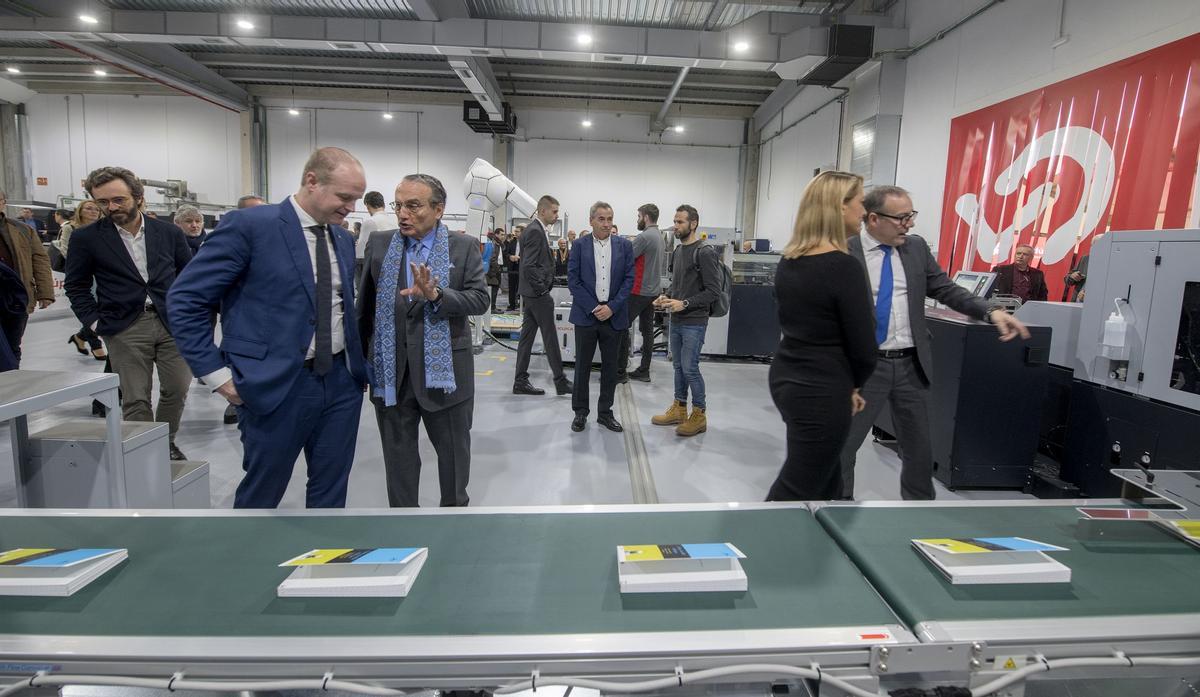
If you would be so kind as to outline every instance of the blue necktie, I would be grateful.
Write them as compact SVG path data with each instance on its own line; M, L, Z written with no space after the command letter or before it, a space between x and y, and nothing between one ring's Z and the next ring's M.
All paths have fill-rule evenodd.
M892 302L894 281L891 260L892 247L887 245L880 245L884 257L880 275L880 282L876 302L875 314L876 320L876 339L878 345L882 345L887 339Z
M408 262L419 265L424 265L427 261L426 249L422 240L414 240L410 238L408 241ZM413 284L412 266L406 264L406 276L407 282L406 287L411 288Z

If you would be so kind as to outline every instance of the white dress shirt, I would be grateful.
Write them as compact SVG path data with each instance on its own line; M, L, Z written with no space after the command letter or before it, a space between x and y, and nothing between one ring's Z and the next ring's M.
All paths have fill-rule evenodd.
M339 266L330 226L326 226L326 240L330 247L331 279L332 283L331 318L332 347L331 352L335 354L345 350L344 309L341 295L342 285ZM315 265L317 244L316 235L308 228L319 224L295 201L294 195L288 199L293 207L299 220L307 244L310 261L313 265L314 285L316 282L316 270ZM202 377L204 383L214 391L232 379L232 372L226 367ZM316 337L315 332L306 353L306 359L314 358L316 349L315 345Z
M597 300L601 304L607 303L610 295L612 240L611 236L602 240L594 237L594 260L596 275L596 282L595 291Z
M148 285L150 279L149 275L145 236L145 221L139 212L140 225L135 233L117 225L117 228L123 243L140 275ZM145 305L150 306L152 302L148 294L144 300Z
M372 215L363 222L356 245L356 258L362 261L370 237L373 232L390 230L398 228L398 222L395 214L389 214L385 210Z
M886 340L878 347L882 350L894 350L914 347L914 343L908 309L907 292L907 281L902 262L899 257L899 248L893 248L890 256L893 279L893 294ZM873 303L877 302L883 261L885 257L881 243L864 230L861 238L866 265L872 289Z

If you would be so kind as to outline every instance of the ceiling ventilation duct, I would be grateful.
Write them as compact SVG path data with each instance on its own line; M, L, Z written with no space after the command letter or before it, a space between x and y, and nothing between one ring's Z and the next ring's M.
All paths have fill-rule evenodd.
M829 29L827 57L800 78L799 83L826 86L832 86L872 58L874 45L874 27L859 25L832 25Z
M517 120L508 103L502 104L501 119L495 120L479 102L467 99L463 104L463 120L474 132L497 135L514 135L517 128Z

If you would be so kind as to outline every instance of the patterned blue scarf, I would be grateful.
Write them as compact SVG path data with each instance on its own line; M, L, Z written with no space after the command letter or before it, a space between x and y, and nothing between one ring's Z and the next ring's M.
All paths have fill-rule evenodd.
M402 278L407 278L406 270L402 266L407 238L398 231L393 237L383 261L376 298L373 371L375 379L373 394L384 401L385 406L393 406L397 403L396 336L395 302ZM430 303L424 303L424 346L425 384L427 389L442 389L449 393L456 390L452 357L451 336L448 320L433 318L434 309ZM450 266L449 255L449 237L447 228L439 222L428 261L432 274L444 288L448 282Z

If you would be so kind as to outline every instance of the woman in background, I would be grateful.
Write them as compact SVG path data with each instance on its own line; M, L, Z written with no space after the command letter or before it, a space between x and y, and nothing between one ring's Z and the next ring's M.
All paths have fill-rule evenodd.
M61 226L59 238L53 243L65 260L69 252L69 246L70 238L74 231L94 223L99 219L101 214L99 206L93 201L85 200L77 207L72 218ZM79 332L70 336L68 340L68 344L73 344L80 355L87 355L89 351L95 360L102 361L107 360L107 353L100 338L91 327L81 326Z
M568 240L565 238L559 238L552 255L555 266L555 285L566 286L566 279L568 271L569 251Z
M848 173L832 171L819 174L804 189L792 236L778 265L775 286L782 337L769 372L769 388L787 428L786 459L766 498L770 501L829 500L840 497L840 452L848 435L852 416L866 405L859 392L874 369L877 358L872 304L861 263L847 253L846 236L858 234L864 214L862 177Z

